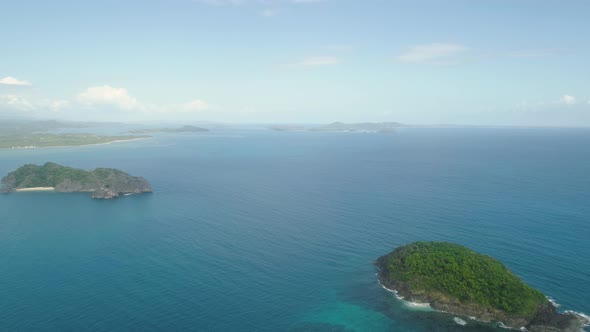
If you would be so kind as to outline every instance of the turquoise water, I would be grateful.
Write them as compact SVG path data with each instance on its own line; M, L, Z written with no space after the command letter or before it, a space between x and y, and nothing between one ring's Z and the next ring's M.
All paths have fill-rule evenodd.
M3 175L24 163L52 161L82 168L115 167L148 178L156 193L98 202L83 194L23 193L0 195L0 331L61 330L131 331L186 330L239 331L493 331L498 329L469 321L465 328L453 323L453 316L409 308L377 284L373 260L397 246L417 240L445 240L460 243L500 259L519 276L560 303L560 309L590 313L590 129L406 129L395 135L336 133L280 133L258 130L227 130L204 135L160 135L150 140L90 147L0 151L0 171Z

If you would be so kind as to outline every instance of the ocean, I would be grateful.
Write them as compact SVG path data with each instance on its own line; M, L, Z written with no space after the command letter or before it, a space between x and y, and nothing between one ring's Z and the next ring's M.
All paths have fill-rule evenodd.
M521 278L559 303L561 308L590 314L590 129L490 128L407 128L393 134L286 132L252 129L224 129L205 134L159 134L148 140L93 146L43 149L0 150L0 177L26 163L55 162L79 168L113 167L147 178L156 192L107 201L91 200L87 194L17 193L0 195L0 331L482 331L502 330L461 317L468 324L461 326L455 316L409 306L379 286L373 261L396 247L414 241L452 241L499 259Z

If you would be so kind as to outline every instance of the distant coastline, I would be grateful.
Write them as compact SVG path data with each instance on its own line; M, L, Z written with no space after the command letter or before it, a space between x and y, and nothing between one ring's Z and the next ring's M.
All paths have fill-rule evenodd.
M209 129L194 126L190 125L186 125L178 128L158 128L144 129L140 129L130 130L129 133L134 134L140 134L163 133L200 133L209 132Z
M123 139L117 139L112 141L95 143L79 144L65 145L43 146L24 146L4 147L0 147L0 150L14 150L37 149L60 148L76 147L95 146L102 145L106 145L116 143L123 143L151 139L154 137L137 137L139 138Z

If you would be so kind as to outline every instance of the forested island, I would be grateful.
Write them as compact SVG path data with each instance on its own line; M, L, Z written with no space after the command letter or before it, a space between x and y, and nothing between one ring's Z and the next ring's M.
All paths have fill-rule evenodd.
M516 329L524 327L529 331L579 331L587 321L582 317L570 313L563 314L558 312L555 306L539 291L527 285L500 262L489 256L480 254L460 245L443 242L416 242L398 248L390 253L379 258L375 263L379 270L378 275L382 286L395 291L406 300L413 302L428 303L435 309L451 313L475 318L482 321L491 321L502 322L505 326Z
M130 130L129 132L133 134L159 133L190 133L207 132L210 130L208 129L194 126L190 125L186 125L178 128L160 128L146 129L142 129Z
M21 167L2 178L0 192L7 193L11 192L49 190L59 192L90 192L92 198L103 199L110 199L123 195L153 192L151 186L144 178L132 176L120 170L109 168L100 168L90 171L59 165L55 163L48 162L41 166L30 164Z

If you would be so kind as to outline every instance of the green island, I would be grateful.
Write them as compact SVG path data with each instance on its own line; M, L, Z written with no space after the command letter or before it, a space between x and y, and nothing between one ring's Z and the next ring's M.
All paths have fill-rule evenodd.
M28 164L20 167L2 178L0 192L5 193L25 191L38 191L75 192L90 192L92 198L101 199L109 199L124 195L153 192L151 186L144 178L132 176L120 170L109 168L100 168L90 171L63 166L55 163L48 162L41 166L32 164Z
M384 287L395 291L398 295L411 302L429 303L434 309L468 317L474 317L479 320L500 322L510 328L519 329L524 327L529 331L579 331L586 322L583 317L567 313L559 313L553 304L539 291L527 285L503 264L492 257L480 254L460 245L444 242L416 242L398 248L390 253L379 258L375 263L379 270L378 274L380 282Z
M189 125L187 125L177 128L162 128L148 129L144 129L130 130L129 133L135 134L158 133L188 133L203 132L207 132L210 130L208 129Z

